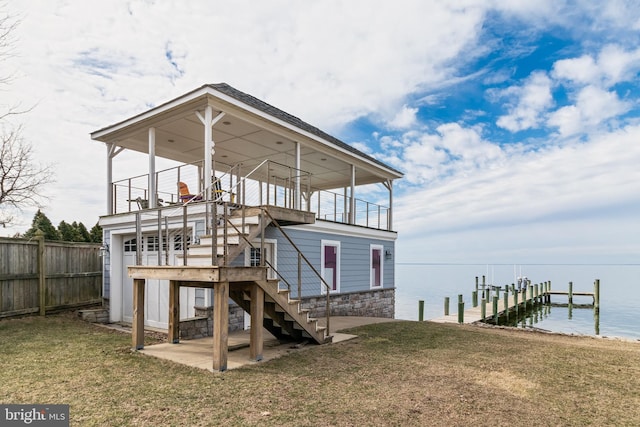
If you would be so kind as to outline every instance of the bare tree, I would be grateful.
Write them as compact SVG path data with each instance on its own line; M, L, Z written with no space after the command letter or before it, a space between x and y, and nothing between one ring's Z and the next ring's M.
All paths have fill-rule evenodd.
M45 198L41 193L43 186L53 181L53 172L51 166L43 166L35 163L32 157L32 147L21 139L21 127L13 130L4 130L0 136L0 225L5 226L11 223L13 219L12 212L19 211L22 207L29 206L41 207L40 201Z
M22 137L22 127L9 124L7 118L27 111L20 111L19 106L2 106L0 113L0 225L5 226L11 223L14 219L14 214L29 206L42 207L40 202L44 199L42 189L44 185L53 181L53 171L51 166L45 166L35 163L33 156L32 146L24 141ZM14 54L14 33L19 21L4 10L8 9L5 4L0 4L0 64ZM10 75L0 75L0 86L7 86L13 77Z

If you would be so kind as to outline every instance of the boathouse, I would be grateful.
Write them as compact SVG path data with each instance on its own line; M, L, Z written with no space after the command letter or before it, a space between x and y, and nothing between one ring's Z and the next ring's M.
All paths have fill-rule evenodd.
M296 117L223 83L206 85L125 120L92 132L92 139L106 144L107 174L106 181L107 203L105 215L100 217L104 246L104 295L108 302L110 321L132 323L134 347L141 348L144 327L168 328L171 343L187 337L210 335L214 336L214 370L225 370L228 331L251 326L251 358L261 359L262 326L277 337L324 343L331 339L330 315L394 317L395 273L394 264L396 233L393 229L393 181L403 175L398 171ZM128 149L147 156L141 173L114 180L115 171L123 175L117 162Z

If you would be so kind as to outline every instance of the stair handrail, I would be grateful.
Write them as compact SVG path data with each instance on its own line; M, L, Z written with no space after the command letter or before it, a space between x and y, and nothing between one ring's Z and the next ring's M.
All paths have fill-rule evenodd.
M270 223L277 227L278 229L298 254L298 274L300 278L301 260L303 260L311 270L320 280L326 289L326 327L325 336L330 336L330 293L331 287L308 259L283 229L277 221L268 211L265 207L259 207L262 214L270 217ZM250 247L255 248L252 242L248 240L240 231L225 215L224 224L225 231L230 224L242 239L244 239ZM291 285L277 270L275 267L262 257L260 261L265 263L286 283L289 290L291 289ZM298 299L302 299L301 290L301 281L298 279ZM265 233L262 218L260 224L262 229L261 236ZM262 239L261 246L263 246Z
M298 254L300 259L304 260L307 265L320 280L326 289L326 336L330 335L330 295L331 287L298 247L282 228L275 218L269 213L267 209L261 209L263 213L264 213L271 219L271 223L277 227L278 229L296 251ZM299 293L297 297L301 299L301 294Z

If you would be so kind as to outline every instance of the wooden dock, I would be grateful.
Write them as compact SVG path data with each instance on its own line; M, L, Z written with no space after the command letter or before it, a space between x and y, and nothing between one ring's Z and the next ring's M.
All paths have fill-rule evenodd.
M469 324L478 322L497 323L499 319L506 318L540 305L551 303L551 296L567 296L568 305L573 304L573 296L593 297L593 308L599 311L599 279L594 282L594 292L573 292L571 281L569 285L569 290L565 291L552 290L550 281L538 284L524 286L519 290L513 285L502 288L490 286L479 289L476 281L476 290L472 294L471 308L464 309L463 295L458 295L458 302L453 311L449 310L448 297L445 301L445 315L430 320L439 323L462 323ZM580 307L588 306L581 303Z

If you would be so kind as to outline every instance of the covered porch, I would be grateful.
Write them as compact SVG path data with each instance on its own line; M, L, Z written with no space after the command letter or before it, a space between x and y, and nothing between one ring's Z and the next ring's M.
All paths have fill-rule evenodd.
M317 219L387 230L393 230L393 180L402 177L401 173L299 119L229 85L223 83L206 85L146 112L91 133L92 139L104 142L107 147L107 215L155 208L184 202L179 183L187 184L192 201L224 200L249 206L270 205L314 212ZM126 150L147 154L146 172L115 181L113 174L116 157ZM172 160L176 166L157 171L157 158Z

